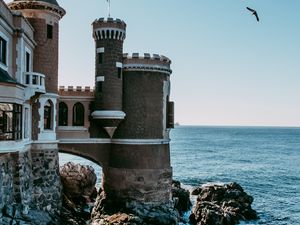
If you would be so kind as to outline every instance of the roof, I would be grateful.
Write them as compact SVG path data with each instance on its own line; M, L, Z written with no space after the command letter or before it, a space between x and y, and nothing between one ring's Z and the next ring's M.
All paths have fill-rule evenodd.
M0 82L11 83L17 83L17 81L10 76L7 71L6 71L1 68L0 69Z
M27 1L40 2L44 2L58 6L59 6L59 5L56 0L29 0ZM14 0L15 2L18 1L25 1L23 0Z

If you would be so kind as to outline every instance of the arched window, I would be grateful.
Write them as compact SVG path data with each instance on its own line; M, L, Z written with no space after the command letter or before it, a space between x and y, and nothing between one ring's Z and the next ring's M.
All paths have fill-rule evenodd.
M52 123L53 119L52 117L53 107L53 103L49 100L45 103L44 108L44 128L45 130L49 130L53 129Z
M76 103L73 108L73 126L84 126L84 106L80 103Z
M63 102L60 102L59 105L59 126L68 126L68 109L67 105Z

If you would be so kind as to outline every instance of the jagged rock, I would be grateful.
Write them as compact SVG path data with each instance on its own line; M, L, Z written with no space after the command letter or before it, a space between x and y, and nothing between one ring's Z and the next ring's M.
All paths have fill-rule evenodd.
M85 166L81 165L70 162L61 167L60 170L60 174L63 187L63 191L64 193L67 197L69 199L73 202L78 203L84 200L90 201L91 196L94 194L95 190L95 186L97 178L93 168L90 166Z
M240 220L248 220L257 219L256 211L251 208L251 205L253 201L253 197L244 192L243 188L239 184L235 183L231 183L226 185L210 185L197 188L193 192L193 194L198 194L196 206L194 207L193 212L190 216L190 223L197 225L233 225L238 224Z
M111 196L109 198L103 191L97 198L92 214L92 225L128 225L178 225L179 215L178 211L174 208L174 204L171 202L159 205L150 203L146 204L132 200L128 200L128 202L123 202Z
M180 182L178 181L173 180L172 185L172 197L175 203L175 207L181 215L190 209L192 205L190 199L190 195L189 191L182 188Z
M97 195L97 191L95 187L96 181L97 178L93 168L89 166L85 166L69 162L60 168L60 172L63 188L63 207L61 213L61 224L68 225L86 225L91 217L91 210L94 205L93 203Z

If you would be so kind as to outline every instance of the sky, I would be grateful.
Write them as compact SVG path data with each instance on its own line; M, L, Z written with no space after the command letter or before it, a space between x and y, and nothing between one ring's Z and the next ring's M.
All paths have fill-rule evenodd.
M111 0L111 17L123 19L127 24L127 35L124 45L124 52L133 53L156 53L168 56L172 60L171 91L171 98L175 103L175 120L181 124L190 125L230 125L253 126L300 126L300 31L299 27L300 17L300 0L150 0ZM95 50L91 24L95 19L108 16L108 8L106 0L73 1L69 0L57 0L67 13L60 23L60 36L59 85L94 86L94 58ZM245 8L250 7L256 9L260 18L260 22Z

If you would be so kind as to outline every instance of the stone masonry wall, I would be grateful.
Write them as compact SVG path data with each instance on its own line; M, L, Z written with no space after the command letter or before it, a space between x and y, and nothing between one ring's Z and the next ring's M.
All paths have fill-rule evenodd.
M32 150L31 154L32 156L32 163L33 185L33 199L31 207L35 209L46 211L52 213L59 212L61 207L61 198L62 190L60 178L59 173L58 149L54 149L48 150L43 149L41 150Z
M12 193L13 185L13 162L11 158L10 159L10 154L3 154L1 155L0 156L0 203L0 224L2 224L2 210L5 205L13 202L13 191Z

